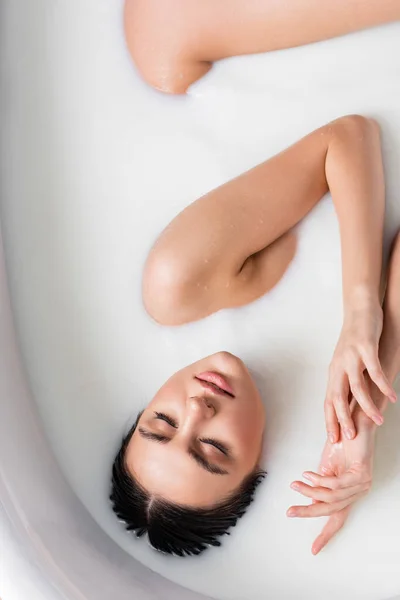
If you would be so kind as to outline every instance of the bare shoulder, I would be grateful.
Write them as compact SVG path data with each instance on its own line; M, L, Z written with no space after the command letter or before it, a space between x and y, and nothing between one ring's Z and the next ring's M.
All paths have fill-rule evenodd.
M161 243L157 244L150 253L144 269L142 286L143 302L147 313L159 324L170 326L180 325L202 319L222 309L239 307L250 303L264 295L279 283L296 253L297 240L294 232L290 231L282 236L272 244L246 259L240 269L235 271L227 268L221 255L205 261L200 247L196 252L197 259L192 253L190 247L179 247L179 239L173 244L164 244L161 235Z
M190 85L200 78L211 68L211 63L198 59L196 49L202 47L201 30L198 25L197 13L199 4L191 0L125 0L125 6L124 19L126 42L133 61L143 79L151 86L166 93L177 94L185 93Z

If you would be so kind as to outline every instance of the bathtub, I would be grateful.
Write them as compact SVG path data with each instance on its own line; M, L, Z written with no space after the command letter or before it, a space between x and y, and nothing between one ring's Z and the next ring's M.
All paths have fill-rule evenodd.
M200 600L201 596L184 589L154 573L134 560L114 543L98 526L74 494L63 477L44 435L27 381L18 346L18 337L14 325L3 245L0 234L0 597L4 600L19 600L26 597L32 600L131 600ZM19 65L24 59L13 40L18 37L18 19L28 25L39 4L12 0L1 4L0 10L2 130L10 116L10 103L17 102L12 74L14 59ZM11 141L4 135L1 153L1 196L12 194L7 173L7 146ZM32 36L24 39L29 49L34 48L37 29L32 27ZM3 225L0 218L0 229L7 234Z
M127 600L199 600L204 597L179 587L147 569L122 551L96 524L65 482L43 434L26 380L18 349L18 342L13 323L2 244L0 244L0 484L0 592L2 600L19 600L26 597L32 600Z
M3 209L19 199L13 183L18 177L15 160L10 167L8 160L8 145L18 143L6 134L1 139L0 218L0 597L4 600L59 600L200 600L206 597L179 586L146 567L126 553L101 529L69 485L60 468L48 441L34 401L22 342L26 332L20 310L21 294L17 292L24 274L24 266L10 241L18 230L12 211ZM21 90L34 90L29 97L31 115L35 115L34 104L42 100L35 96L34 81L37 75L34 69L35 61L45 60L43 40L58 12L49 8L63 5L67 0L60 0L51 4L48 0L3 0L0 11L1 120L2 132L7 129L9 119L19 119L25 110L12 111L13 106L21 102ZM216 151L234 137L230 130L230 113L215 113L213 94L204 97L198 119L217 123L221 130L212 139ZM311 128L310 123L301 123L301 110L289 118L290 94L280 100L277 93L276 103L289 120L287 128L296 131L296 136ZM378 104L373 96L364 103L348 101L347 94L337 92L341 113L360 110L373 111ZM336 116L335 109L328 105L316 109L312 127ZM212 175L216 182L234 174L237 167L233 158L232 163ZM37 127L29 117L22 128L14 121L14 129L20 133L19 143L30 143L24 128ZM97 3L81 0L67 1L89 12ZM30 168L29 153L33 156L34 148L27 148L19 179L24 176L24 168ZM252 156L254 140L249 138L247 147L249 165L257 159L257 152ZM389 101L384 107L384 121L397 116ZM254 84L260 63L260 57L253 63L254 72L248 76L249 86ZM169 104L176 117L181 119L179 98ZM312 66L311 62L299 77L309 73L309 85L314 79ZM394 157L388 169L392 180L398 170ZM157 107L158 97L144 89L150 103ZM58 92L50 87L46 91L50 112L53 94ZM102 0L100 10L106 10L115 2ZM221 90L232 100L236 98L227 87ZM329 96L330 73L323 80ZM397 593L400 584L381 598L387 600L389 593ZM281 54L281 66L285 68L286 55ZM50 70L41 85L49 84ZM247 74L242 70L239 76L246 80ZM273 131L274 123L271 117L268 125ZM283 133L282 144L290 141ZM42 112L41 118L47 120L46 111ZM400 132L400 121L397 117L397 128ZM223 67L228 74L229 64ZM204 154L210 150L205 144ZM325 77L323 69L318 76ZM276 131L282 128L277 122ZM29 194L29 186L24 193Z

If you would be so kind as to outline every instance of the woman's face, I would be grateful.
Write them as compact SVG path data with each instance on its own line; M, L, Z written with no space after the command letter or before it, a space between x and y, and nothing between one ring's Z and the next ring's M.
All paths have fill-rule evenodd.
M227 352L220 352L190 365L173 375L160 389L144 411L127 449L126 459L128 469L148 492L177 504L198 507L212 506L223 500L239 487L244 478L256 467L260 455L265 417L261 399L248 370L240 359Z

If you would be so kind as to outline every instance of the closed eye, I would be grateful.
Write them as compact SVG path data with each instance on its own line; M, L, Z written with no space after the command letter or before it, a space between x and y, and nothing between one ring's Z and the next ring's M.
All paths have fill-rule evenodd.
M220 452L226 456L229 456L230 453L227 447L223 444L213 439L207 438L201 438L199 441L204 444L207 444L212 446L219 450Z
M200 466L205 470L211 473L218 475L225 475L230 474L226 470L222 468L217 465L211 463L193 449L191 447L188 451L189 454L197 463Z
M191 458L196 461L198 465L206 471L215 475L228 475L228 471L218 466L211 463L203 456L197 452L193 448L189 448L188 453ZM153 432L142 428L144 427L139 427L138 429L140 436L144 438L153 442L157 442L160 444L167 444L172 440L168 436Z
M152 432L142 428L143 427L139 427L138 430L142 438L149 439L149 440L156 441L160 443L168 443L170 440L170 438L164 435Z
M160 412L155 412L156 418L165 422L172 427L177 428L178 426L176 421L175 420L164 413Z
M213 474L220 475L227 475L228 471L220 467L209 462L208 460L191 448L189 448L188 452L192 459L201 467L205 470ZM156 442L163 444L166 444L172 440L169 437L149 431L139 426L138 431L140 436L151 441Z

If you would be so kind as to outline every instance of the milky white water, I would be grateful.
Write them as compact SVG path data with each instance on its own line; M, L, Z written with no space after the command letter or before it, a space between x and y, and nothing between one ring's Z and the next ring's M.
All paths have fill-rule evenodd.
M31 384L48 435L66 478L97 521L127 552L171 580L219 599L252 600L270 598L344 598L381 599L400 592L400 520L397 515L400 499L399 407L391 408L379 437L374 490L353 512L344 530L319 557L311 557L310 546L325 520L289 520L285 515L286 508L300 499L288 486L305 469L316 468L324 440L323 405L327 368L341 324L340 254L337 222L329 198L323 201L301 226L298 255L281 284L266 297L242 309L224 311L196 324L174 329L157 327L143 312L140 294L141 273L146 253L159 232L188 202L268 157L316 127L342 114L358 112L377 117L382 125L388 193L387 241L400 223L400 23L321 44L263 56L238 58L221 63L184 98L168 98L147 88L138 78L125 49L121 20L122 0L71 0L62 3L36 0L32 18L19 25L22 45L25 27L37 27L38 46L19 62L8 61L20 93L9 99L10 123L4 134L9 142L6 178L12 193L0 201L14 305ZM199 558L179 559L162 556L129 536L115 520L108 503L110 465L122 435L137 412L171 373L187 364L222 348L241 356L253 372L267 406L265 465L269 474L248 514L220 549L212 549Z

